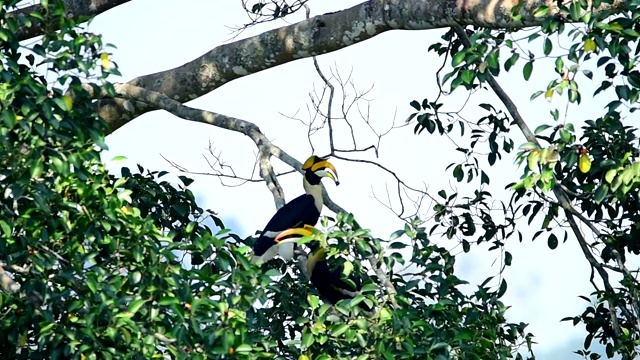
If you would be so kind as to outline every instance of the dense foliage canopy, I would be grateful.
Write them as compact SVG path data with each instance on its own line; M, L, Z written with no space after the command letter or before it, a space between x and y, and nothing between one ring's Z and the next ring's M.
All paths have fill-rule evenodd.
M593 360L601 356L589 350L594 339L606 346L606 356L637 357L640 335L637 272L627 264L638 254L640 165L637 130L631 123L640 95L640 73L637 68L639 12L634 1L616 12L591 11L606 2L573 1L559 7L560 15L546 17L549 7L535 8L534 16L545 19L541 28L525 39L510 40L505 30L455 26L430 48L446 59L440 84L442 93L492 88L504 106L480 104L484 116L472 121L441 111L443 98L410 102L407 121L415 124L415 132L456 137L464 160L447 168L456 182L478 183L473 195L437 191L431 217L407 219L406 226L386 238L362 228L353 214L339 212L334 219L324 218L315 237L302 240L330 243L329 261L343 266L345 275L357 274L363 289L357 297L331 305L320 298L296 263L277 260L258 266L249 262L251 240L238 237L213 212L199 208L189 187L193 180L182 176L177 187L162 178L168 173L123 168L118 177L108 173L100 159L109 129L95 107L102 98L122 98L121 89L107 80L117 70L101 37L77 27L84 19L67 16L63 1L42 1L40 11L14 16L17 0L0 1L0 195L0 357L4 359L139 359L162 358L197 359L226 358L488 359L533 358L532 337L524 324L505 320L506 305L500 300L508 288L506 280L489 278L471 291L461 289L468 283L454 274L455 256L431 239L443 237L459 242L466 253L485 241L501 252L509 238L524 241L518 219L542 217L542 227L533 238L546 234L549 249L556 249L560 239L578 241L595 275L593 299L581 314L569 314L565 320L586 325L584 348L577 353ZM523 78L530 79L540 59L553 56L554 80L531 97L543 96L550 101L565 95L568 104L578 104L589 97L613 96L602 114L582 114L570 123L555 109L548 122L532 131L496 78L521 63ZM490 178L484 170L515 150L524 174L508 188L514 195L496 211L489 190ZM303 1L287 9L244 3L262 22L301 10ZM20 31L42 21L52 25L37 41L21 42ZM554 51L554 38L566 32L573 45ZM601 81L594 95L582 93L579 83ZM528 141L518 147L509 135L518 128ZM153 106L166 109L180 106L163 98ZM370 315L356 305L363 301L376 309ZM511 266L512 256L505 251L502 266ZM541 56L529 43L542 45ZM584 235L578 223L586 226L591 234ZM408 247L410 259L399 253Z

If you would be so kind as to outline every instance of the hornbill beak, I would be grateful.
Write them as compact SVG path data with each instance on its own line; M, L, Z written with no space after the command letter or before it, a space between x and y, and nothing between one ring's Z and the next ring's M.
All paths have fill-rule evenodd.
M279 245L287 243L296 242L302 237L307 237L312 236L315 229L312 225L305 225L301 228L291 228L281 232L275 237L275 242Z
M320 170L314 172L317 176L322 177L327 177L333 180L337 186L340 183L336 176L332 173L328 171Z
M309 170L313 172L317 175L321 177L330 177L338 186L339 183L337 171L333 164L332 164L327 160L314 155L305 161L302 167L303 170ZM330 169L333 173L323 170L325 169Z
M313 226L305 225L301 228L292 228L284 231L279 234L275 239L276 243L280 244L288 242L297 241L302 237L308 237L313 236L315 229ZM323 247L320 247L318 250L309 255L307 259L307 272L309 275L312 274L314 269L317 262L323 259L327 250Z
M294 245L300 237L307 236L311 236L315 230L313 226L305 225L305 228L294 228L286 230L278 234L274 239L275 245L268 249L265 253L260 256L253 255L250 262L255 264L266 259L270 259L274 257L278 254L285 258L293 258ZM292 235L297 235L293 237L287 238ZM287 246L280 247L283 245L291 245ZM296 230L302 231L297 233Z

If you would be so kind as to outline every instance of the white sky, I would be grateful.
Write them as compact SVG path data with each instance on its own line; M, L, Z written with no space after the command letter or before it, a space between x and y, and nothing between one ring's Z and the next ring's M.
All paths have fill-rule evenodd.
M97 17L90 25L90 30L103 35L103 41L117 45L113 58L124 77L111 81L127 81L135 77L179 66L228 40L231 33L228 28L248 21L238 1L215 2L206 0L135 0ZM579 348L584 335L581 328L559 320L582 312L586 303L576 297L591 293L588 267L573 237L553 251L547 248L545 234L532 243L529 239L539 227L540 218L527 230L523 222L524 243L518 243L515 237L506 247L514 255L513 266L505 271L509 287L503 302L513 307L507 312L511 322L528 322L537 342L536 355L541 359L579 358L571 352ZM437 92L434 75L442 60L428 51L428 46L439 38L444 30L388 32L370 40L318 58L326 74L335 66L345 77L353 70L352 78L360 90L375 86L366 98L371 99L371 121L382 131L389 127L396 112L400 123L413 111L407 104L412 100L435 99ZM188 104L254 122L275 144L302 161L310 155L305 126L279 114L294 114L297 110L304 119L309 92L322 86L310 59L304 59L236 80ZM244 136L207 125L190 123L159 110L137 118L106 139L111 150L104 155L105 161L122 154L129 159L125 164L134 170L136 162L151 170L171 170L160 154L193 171L209 171L203 156L210 140L226 162L233 165L237 173L249 177L255 156L256 146ZM426 183L433 194L444 187L450 195L451 170L444 174L445 166L463 159L452 144L439 136L424 134L415 137L412 126L394 131L383 139L379 161L399 174L402 179L417 188ZM342 182L339 188L327 183L327 189L335 201L355 214L359 222L373 231L374 236L384 238L404 225L395 216L372 197L372 189L381 197L386 197L385 184L394 189L394 180L372 167L334 160ZM275 210L271 195L263 184L255 183L233 188L221 186L217 178L209 176L191 176L197 181L190 187L199 199L200 205L218 212L227 225L243 237L263 228ZM532 129L541 123L552 121L548 114L551 107L542 97L530 103L530 93L544 87L553 77L552 68L544 69L537 61L531 83L521 79L522 60L509 77L499 77L501 84L513 97ZM487 252L487 246L473 247L472 253L458 256L459 276L476 284L499 271L498 252ZM486 171L491 178L490 193L507 201L504 185L518 179L521 172L509 157ZM312 15L344 9L361 1L327 0L311 2ZM299 174L280 178L289 201L303 192ZM313 137L317 153L324 154L328 148L325 132ZM244 38L283 24L279 22L249 29L239 37ZM592 104L585 101L579 110L571 113L577 126ZM465 97L444 98L447 107L452 110L460 107ZM500 108L497 98L488 90L481 100ZM470 120L479 114L475 99L465 113ZM524 140L514 127L512 134L517 148ZM340 142L345 140L345 128L338 128ZM369 145L366 135L359 144ZM287 170L285 166L275 163L277 169ZM124 164L111 165L114 171ZM587 91L582 96L587 97L593 92Z

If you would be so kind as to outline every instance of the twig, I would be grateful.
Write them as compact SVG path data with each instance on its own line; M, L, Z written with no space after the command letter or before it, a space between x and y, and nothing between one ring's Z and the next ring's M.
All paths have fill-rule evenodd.
M205 172L193 171L179 164L174 161L167 158L161 154L159 155L172 167L183 173L195 175L200 175L213 176L221 178L226 178L233 179L241 181L241 183L232 185L227 183L223 183L224 186L231 187L235 187L240 186L247 183L255 183L264 182L265 180L261 178L250 178L234 175L224 174L220 172ZM296 169L287 171L275 174L276 177L278 177L296 172Z

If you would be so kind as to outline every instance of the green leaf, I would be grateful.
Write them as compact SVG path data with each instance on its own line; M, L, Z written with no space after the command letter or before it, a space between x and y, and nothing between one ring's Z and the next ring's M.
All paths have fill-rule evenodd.
M533 67L533 61L530 61L526 63L523 68L523 75L524 79L528 81L530 78L532 73Z
M502 279L499 289L498 294L498 298L500 298L506 293L507 289L507 283L505 279Z
M308 348L315 342L315 338L313 334L308 330L305 327L305 330L303 332L302 341L302 345L304 348Z
M549 10L550 10L548 6L539 6L533 13L534 17L539 18L544 17L548 14Z
M544 131L545 130L552 127L553 126L549 125L544 124L537 127L536 128L534 132L535 135L537 135Z
M505 251L504 265L509 266L512 264L512 255L509 251Z
M192 182L193 184L194 180L185 176L180 175L178 177L184 185L186 187L188 187Z
M529 150L540 149L539 145L535 144L537 143L530 142L529 142L522 144L519 148L522 150Z
M161 306L166 306L174 304L178 304L180 302L179 299L173 296L164 296L159 302L158 300L158 305Z
M264 273L264 276L271 277L277 277L282 276L282 273L277 269L270 269Z
M598 204L602 203L608 193L608 186L606 185L600 185L594 194L594 201Z
M418 101L414 100L410 102L410 105L418 111L422 110L421 109L420 104Z
M352 262L350 261L345 261L343 264L343 271L342 271L345 276L349 276L353 270L354 267Z
M127 311L132 313L135 314L146 302L146 300L139 299L132 302Z
M0 220L0 226L2 229L5 236L6 237L10 237L12 234L11 228L7 222L3 220Z
M548 37L546 37L544 41L544 45L543 50L545 56L548 56L551 52L553 47L552 43Z
M3 29L0 29L0 40L4 42L7 42L9 40L10 34L7 30Z
M564 64L564 63L561 57L557 57L555 61L555 69L558 74L563 74Z
M379 314L381 323L385 322L391 319L392 317L392 315L390 311L385 307L383 307L382 309L381 307Z
M466 56L466 51L458 51L453 57L452 62L452 66L455 67L456 67L461 64L464 60Z
M514 64L515 66L515 64L519 58L519 54L517 53L513 53L511 57L505 62L505 66L504 66L506 71L509 71Z
M390 239L388 240L392 241L397 239L405 234L405 230L396 230L398 231L394 231L390 236Z
M538 170L538 166L540 159L540 151L536 150L532 151L531 151L527 157L527 165L530 171L536 171Z
M618 169L609 169L605 175L605 180L610 184L611 184L618 171L616 170Z
M332 327L331 332L334 337L338 337L344 333L350 328L349 324L339 324Z
M235 352L238 353L247 353L251 351L252 351L252 347L250 345L246 344L242 344L235 348Z
M454 168L453 175L459 183L460 182L462 181L464 177L464 173L460 164L459 164Z
M557 248L558 244L558 240L555 234L551 233L548 239L548 247L553 250Z
M34 179L39 178L43 171L44 167L43 162L41 159L37 159L36 161L32 163L31 170L31 178Z
M408 246L408 245L402 242L394 242L389 245L390 249L402 249Z
M319 304L319 297L315 295L309 294L311 295L307 295L307 302L310 304L311 308L315 310L318 306Z

